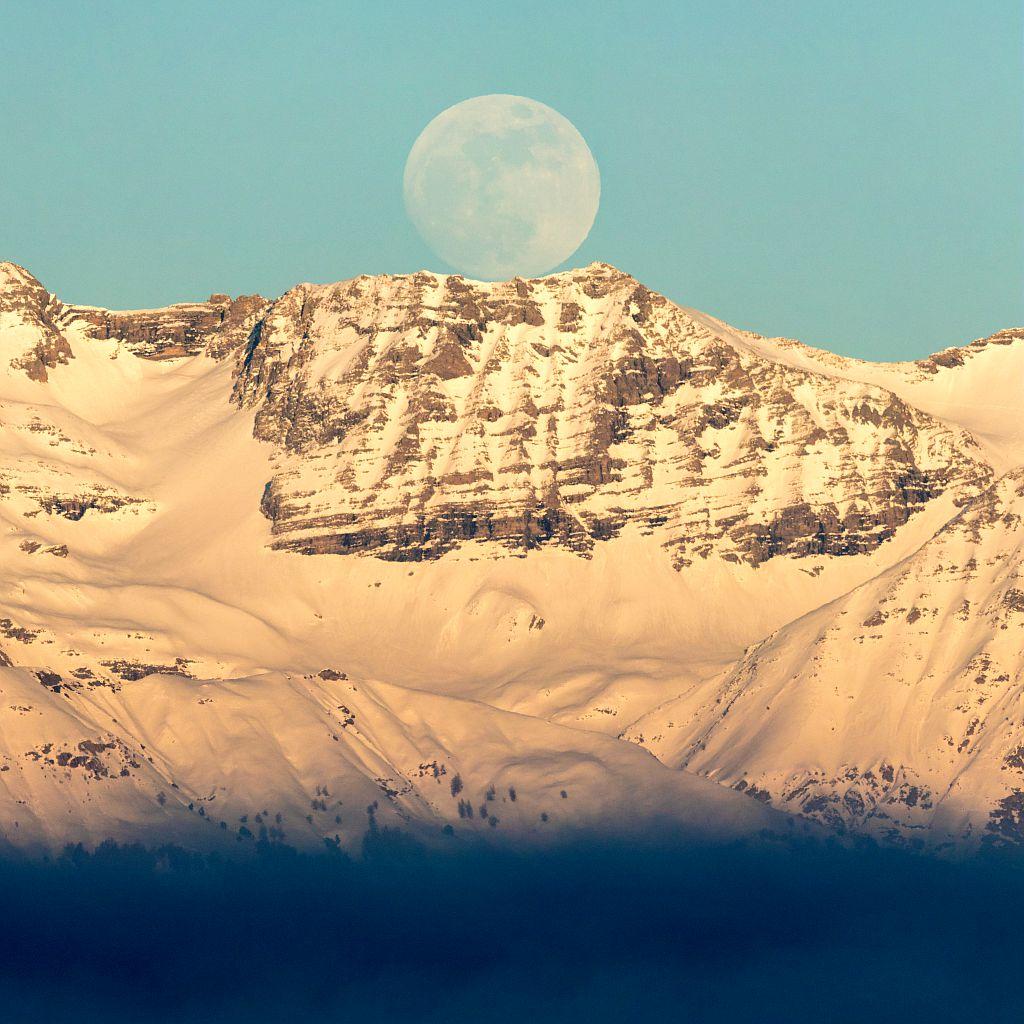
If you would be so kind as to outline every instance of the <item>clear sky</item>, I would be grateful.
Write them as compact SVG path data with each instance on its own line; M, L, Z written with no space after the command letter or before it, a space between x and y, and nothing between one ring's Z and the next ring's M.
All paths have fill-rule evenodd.
M401 197L404 160L419 131L443 108L474 95L499 92L531 96L558 109L580 129L601 165L602 203L593 231L570 263L612 262L671 298L751 329L875 359L910 358L1023 322L1022 12L1018 0L885 0L562 2L313 3L0 1L0 256L24 264L64 299L116 307L151 306L222 291L278 294L299 281L332 281L364 273L445 270L408 222Z

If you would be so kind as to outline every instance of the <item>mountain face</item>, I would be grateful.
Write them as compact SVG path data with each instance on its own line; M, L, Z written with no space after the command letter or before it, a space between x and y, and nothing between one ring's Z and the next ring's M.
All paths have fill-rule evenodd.
M300 287L272 305L245 349L234 392L242 406L255 409L255 434L281 452L263 498L277 547L309 554L369 552L403 562L437 558L471 540L492 541L515 551L551 544L584 554L629 526L656 537L679 567L713 554L755 565L778 555L848 555L873 550L927 502L948 490L969 492L991 476L970 435L917 410L886 389L813 373L770 357L762 341L677 307L611 267L597 265L584 272L483 287L450 277L364 278L324 288Z
M257 840L354 846L368 828L396 825L425 834L540 842L578 827L631 830L659 820L692 832L732 835L818 826L897 842L960 846L1024 841L1024 582L1021 568L1024 503L1024 330L1007 331L913 364L870 364L739 330L672 303L606 264L544 278L488 285L425 273L299 286L273 302L254 295L122 313L62 303L19 266L0 263L0 843L39 849L114 836L243 849Z
M685 697L657 710L635 728L659 731L655 747L660 757L755 795L791 812L813 817L841 830L854 828L888 839L928 829L932 840L952 843L978 829L989 838L1021 839L1024 820L1024 468L1009 472L969 504L911 556L837 600L791 623L755 646L698 701ZM987 807L987 820L976 812Z

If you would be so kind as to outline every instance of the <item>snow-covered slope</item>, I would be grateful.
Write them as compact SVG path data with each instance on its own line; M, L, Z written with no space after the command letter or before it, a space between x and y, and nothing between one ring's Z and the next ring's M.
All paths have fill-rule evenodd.
M897 839L930 828L932 841L953 841L971 834L1020 841L1024 836L1024 468L1001 477L911 557L843 597L797 620L756 646L721 680L664 706L633 727L666 762L679 764L742 790L755 791L776 805L843 828L852 826Z
M63 304L19 266L0 263L0 648L6 661L0 717L0 834L22 844L146 834L240 844L261 825L294 841L355 843L372 819L419 828L538 839L571 826L636 827L658 816L683 827L753 833L776 820L764 800L816 814L780 791L775 779L818 771L820 792L845 793L835 763L923 772L918 727L908 715L900 743L876 727L863 750L839 745L831 718L806 717L797 744L769 743L777 702L748 718L761 759L692 749L700 728L712 735L720 687L757 690L745 648L798 627L934 549L946 524L1024 460L1016 402L1024 376L1024 334L1009 332L917 365L865 364L742 331L671 303L606 264L543 279L489 285L426 274L300 286L276 301L220 296L163 310L113 312ZM1008 770L995 770L964 794L979 823L1007 797ZM839 689L861 645L850 638L828 670ZM877 696L851 686L844 717L855 720ZM923 619L913 624L926 646L938 636ZM728 790L744 780L761 802Z
M845 358L786 339L766 339L747 334L764 353L806 370L829 373L886 388L919 410L968 430L981 446L987 459L1000 473L1024 463L1024 416L1019 415L1024 399L1024 328L1013 328L974 341L960 348L948 349L913 363L872 363Z
M686 773L669 770L644 751L610 738L495 709L488 705L375 683L354 682L331 670L303 677L279 672L212 682L154 673L116 688L100 686L70 692L28 670L0 669L0 694L4 702L0 795L3 833L8 843L32 849L50 849L70 840L92 843L108 838L233 849L264 839L309 848L326 842L357 850L366 830L396 826L437 842L469 833L489 840L546 843L582 828L623 835L659 822L693 836L734 837L782 827L781 817Z

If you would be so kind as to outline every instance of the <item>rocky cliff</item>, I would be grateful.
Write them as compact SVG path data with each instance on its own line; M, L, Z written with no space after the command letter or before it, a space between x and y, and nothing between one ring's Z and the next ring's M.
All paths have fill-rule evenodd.
M886 389L798 368L774 357L769 344L666 301L616 269L597 264L579 272L488 286L426 274L395 278L364 278L327 287L302 286L271 305L250 338L240 362L234 396L255 412L255 435L279 448L275 474L262 497L276 546L309 554L362 552L399 560L433 559L470 541L489 541L517 551L551 543L584 554L629 526L656 536L679 567L712 552L756 565L777 555L846 555L872 550L927 502L951 488L959 495L973 494L991 475L972 437L923 413Z

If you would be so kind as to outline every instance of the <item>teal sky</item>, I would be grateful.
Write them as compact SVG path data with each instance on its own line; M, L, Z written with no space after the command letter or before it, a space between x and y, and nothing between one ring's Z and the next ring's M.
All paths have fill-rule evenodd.
M1022 140L1022 7L1017 1L685 2L348 3L0 2L0 256L24 264L64 299L116 307L153 306L221 291L278 294L299 281L333 281L363 273L446 270L408 222L401 197L404 160L419 132L441 109L470 96L499 92L532 96L567 116L586 138L602 170L602 203L593 231L569 264L612 262L678 302L706 310L740 326L868 358L910 358L1024 322L1024 144Z

